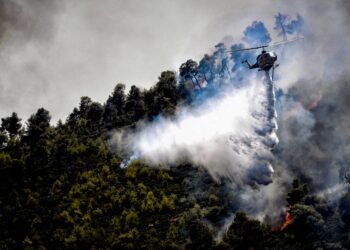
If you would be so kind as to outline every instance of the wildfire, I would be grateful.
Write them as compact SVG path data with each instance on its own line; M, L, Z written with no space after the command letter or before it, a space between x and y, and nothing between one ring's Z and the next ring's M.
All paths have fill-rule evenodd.
M283 230L288 226L292 219L290 208L290 206L286 212L286 215L285 216L281 227L280 230Z
M289 206L283 219L283 221L281 225L273 228L273 229L271 230L275 232L284 230L289 224L291 222L292 218L290 208L291 210L290 206Z
M310 108L310 110L315 108L317 107L319 102L322 98L322 94L323 93L319 92L316 98L316 99L313 100L311 104L309 110Z
M318 95L313 95L313 96L309 98L304 97L299 97L297 100L301 103L304 108L311 111L312 110L318 107L320 101L322 100L323 96L322 92L320 91L316 94Z

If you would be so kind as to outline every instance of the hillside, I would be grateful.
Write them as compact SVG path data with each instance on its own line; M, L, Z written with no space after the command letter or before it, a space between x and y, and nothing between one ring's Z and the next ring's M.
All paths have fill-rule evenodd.
M0 235L0 249L278 249L350 249L350 203L348 159L349 104L348 97L350 81L345 73L326 80L336 87L331 88L322 81L318 82L321 95L306 84L307 80L301 80L286 91L277 88L277 99L280 145L270 152L275 169L272 180L262 182L258 180L259 171L247 181L224 175L213 175L210 167L195 163L184 157L171 163L152 164L136 156L129 161L132 152L113 139L117 133L133 134L160 121L174 121L182 110L199 110L225 90L228 84L234 84L237 92L243 87L254 73L243 67L241 63L242 57L255 58L256 54L248 52L239 55L226 53L227 45L219 43L212 54L204 56L198 63L190 59L181 65L178 73L171 71L162 72L154 86L148 89L133 86L126 92L124 84L117 84L105 103L101 104L84 96L65 121L52 125L49 111L42 107L25 122L14 113L1 119L0 136ZM271 42L270 35L262 22L255 21L245 30L243 41L248 45ZM329 175L339 182L331 189L327 184ZM246 47L243 43L231 45L230 50ZM301 33L301 28L297 25L290 32L294 34ZM302 17L298 15L291 23L302 22ZM203 150L213 145L203 142ZM282 55L280 61L287 62ZM211 121L215 124L223 121Z

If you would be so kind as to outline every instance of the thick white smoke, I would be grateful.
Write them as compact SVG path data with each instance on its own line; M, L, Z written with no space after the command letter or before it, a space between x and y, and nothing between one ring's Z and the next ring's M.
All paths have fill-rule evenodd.
M337 190L338 176L338 158L337 154L343 154L346 144L342 143L342 149L329 160L329 154L325 155L311 140L315 129L315 120L314 113L309 110L310 105L306 102L285 96L280 99L279 108L281 115L279 122L281 129L279 135L283 143L279 147L278 159L275 163L276 167L273 182L268 185L261 185L258 189L247 186L238 186L240 181L254 181L260 183L268 183L271 174L261 174L258 170L265 171L272 157L268 146L268 138L272 138L271 143L275 140L274 133L262 133L260 129L268 131L274 127L274 112L270 112L270 117L266 112L275 104L267 100L274 100L272 91L267 83L264 88L263 82L253 79L248 86L238 90L232 89L221 95L221 99L213 100L196 110L181 111L175 120L162 119L157 123L148 126L135 135L131 136L131 147L135 157L140 157L154 164L163 163L175 163L187 160L204 167L216 178L227 176L234 180L232 185L233 192L240 198L239 207L257 218L264 219L267 214L273 217L278 215L285 204L285 199L292 180L302 175L312 178L317 185L318 190L332 189ZM291 44L283 48L283 52L277 51L281 65L276 73L277 85L286 94L293 85L306 90L304 94L313 99L317 99L320 92L333 88L338 89L337 85L329 86L347 66L349 58L348 48L345 44L349 41L348 32L344 32L345 22L344 14L336 4L314 2L304 8L299 8L300 12L305 18L309 32L301 44ZM255 93L246 98L249 112L246 118L234 113L235 107L230 111L230 107L226 107L227 113L215 114L215 108L219 107L228 98L239 98L244 91ZM238 121L238 127L230 124L231 131L225 131L217 136L215 128L219 128L218 121L234 119L236 114ZM332 122L326 109L322 115L322 120ZM213 116L213 128L206 123L204 118ZM326 14L331 22L319 20L320 13ZM191 131L183 131L187 124L196 124ZM331 148L336 144L332 141L328 142ZM333 161L336 167L326 164ZM305 2L299 2L300 7L304 7ZM332 94L336 102L340 99ZM344 134L343 130L339 130L339 134ZM200 136L192 138L198 132ZM341 127L332 123L330 126ZM243 105L238 111L245 109ZM336 136L338 145L340 140ZM259 113L265 114L259 117ZM305 85L304 89L299 87ZM263 166L259 167L260 162Z
M214 98L208 100L203 104L193 109L185 108L180 110L175 119L162 118L158 121L148 125L135 134L131 136L129 147L132 151L132 160L136 157L155 165L160 164L177 164L183 162L190 162L198 166L205 167L212 176L218 180L222 177L227 177L237 183L246 182L262 184L270 183L273 169L269 162L272 157L270 150L278 142L275 132L276 127L273 88L270 77L261 72L259 76L251 79L247 86L235 88L232 83ZM120 138L118 133L114 138Z

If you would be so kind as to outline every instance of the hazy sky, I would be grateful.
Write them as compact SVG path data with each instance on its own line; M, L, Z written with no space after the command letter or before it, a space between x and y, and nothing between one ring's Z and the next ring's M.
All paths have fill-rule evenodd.
M205 53L210 52L211 48L225 37L231 36L233 42L238 42L245 27L255 20L263 20L271 32L273 25L273 15L280 11L294 16L297 13L313 12L317 17L317 4L324 5L330 1L309 1L307 5L300 1L285 1L270 0L266 1L210 0L137 0L80 0L0 0L0 117L8 116L12 111L19 113L20 117L26 119L40 107L44 107L50 111L55 122L60 118L65 119L74 107L78 105L80 97L86 95L102 103L106 100L116 83L123 82L129 87L133 84L147 88L155 83L162 70L177 70L180 64L190 58L198 60ZM340 1L334 0L332 6Z

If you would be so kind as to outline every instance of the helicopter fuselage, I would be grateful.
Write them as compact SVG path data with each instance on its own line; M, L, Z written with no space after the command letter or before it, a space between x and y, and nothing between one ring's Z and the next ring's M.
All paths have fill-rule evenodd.
M277 60L277 54L274 52L267 52L260 54L257 58L257 63L260 71L261 70L267 70L267 71L271 69L274 65L274 64Z

